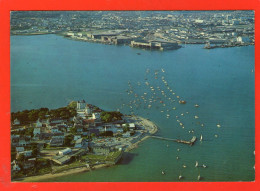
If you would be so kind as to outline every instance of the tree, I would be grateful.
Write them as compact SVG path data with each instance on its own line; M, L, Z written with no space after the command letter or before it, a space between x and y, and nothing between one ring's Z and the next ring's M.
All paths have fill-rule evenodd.
M103 111L101 114L101 117L102 121L103 121L107 123L112 121L121 120L122 120L122 115L124 114L121 114L121 113L117 111L107 112Z
M40 153L40 151L37 145L37 143L33 143L31 148L32 150L32 156L35 157Z
M127 123L123 128L124 133L125 132L129 131L129 124Z
M64 143L65 146L71 146L71 142L73 141L73 135L71 134L67 136L65 136Z
M21 155L20 153L17 159L17 161L23 163L25 159L25 155L22 153Z
M75 134L77 131L75 126L70 129L70 133Z
M31 138L34 134L33 135L34 128L26 128L24 134L24 135L31 136Z
M75 110L77 106L77 102L75 101L71 101L68 105L67 107L70 108L74 108Z

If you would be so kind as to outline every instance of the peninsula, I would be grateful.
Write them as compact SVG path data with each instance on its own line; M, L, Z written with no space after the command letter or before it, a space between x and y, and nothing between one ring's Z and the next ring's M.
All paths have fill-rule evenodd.
M11 163L12 171L11 176L13 181L37 181L49 178L101 168L117 164L119 160L123 157L125 153L134 148L141 142L157 131L157 126L152 122L147 119L138 116L128 115L124 115L117 111L105 111L96 106L88 104L84 100L80 101L73 101L65 107L51 110L44 108L29 110L25 110L21 112L16 112L11 114L12 121L11 130Z

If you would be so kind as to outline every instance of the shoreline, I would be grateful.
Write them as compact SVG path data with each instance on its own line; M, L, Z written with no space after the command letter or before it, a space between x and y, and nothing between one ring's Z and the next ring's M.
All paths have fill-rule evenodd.
M20 36L26 36L43 35L53 34L56 35L61 36L69 40L71 40L83 42L95 43L109 45L120 46L124 46L124 45L132 47L128 44L121 44L119 45L107 42L102 42L101 40L95 39L86 39L67 37L66 36L59 33L52 32L54 33L49 32L43 33L45 32L33 33L24 33L18 34L13 32L13 33L10 34L16 36L22 35ZM230 45L224 44L213 46L209 48L202 48L208 50L218 48L231 48L238 47L251 46L255 46L255 43L250 43L248 44L236 44ZM181 42L177 44L184 45L188 44L191 45L205 45L205 41L200 41L202 42ZM167 51L168 49L167 50L163 50L163 51ZM171 50L175 50L177 49L173 49ZM182 48L184 47L179 47ZM146 49L149 50L151 49Z
M12 181L10 182L37 182L39 181L44 182L44 180L46 180L60 177L75 174L91 171L97 169L108 167L116 165L117 164L98 164L100 165L96 165L91 168L87 167L79 167L71 169L68 169L56 174L50 174L52 173L27 177L19 178ZM135 121L135 122L138 126L142 126L146 132L141 136L140 136L136 142L128 146L125 150L125 152L128 152L138 147L138 144L144 141L154 134L158 131L158 129L157 125L153 122L145 118L138 116L130 116L124 115L129 119Z

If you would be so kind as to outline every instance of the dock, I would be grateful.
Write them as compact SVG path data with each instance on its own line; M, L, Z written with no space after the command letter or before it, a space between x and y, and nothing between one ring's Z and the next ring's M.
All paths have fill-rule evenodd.
M197 139L196 136L193 136L191 140L187 141L179 139L175 139L162 137L156 136L150 136L150 137L158 139L172 141L180 143L187 144L191 146L195 143Z

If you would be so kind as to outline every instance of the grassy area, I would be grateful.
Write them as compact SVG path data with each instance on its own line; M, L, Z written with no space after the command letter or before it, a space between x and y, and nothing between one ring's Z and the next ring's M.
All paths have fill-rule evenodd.
M44 150L62 150L68 148L66 147L52 147L49 145L47 145L45 149L44 147Z
M121 151L114 151L116 152L111 152L107 155L102 155L88 154L86 155L81 157L81 159L88 161L89 160L91 164L95 164L97 162L106 162L106 161L110 162L114 162L114 160L123 152Z
M54 169L55 169L54 172L57 173L67 170L72 168L81 167L85 165L85 163L77 161L76 161L74 162L73 162L69 164L61 166L55 166Z
M37 171L37 175L48 174L46 173L51 173L52 170L51 167L43 167L41 168Z

